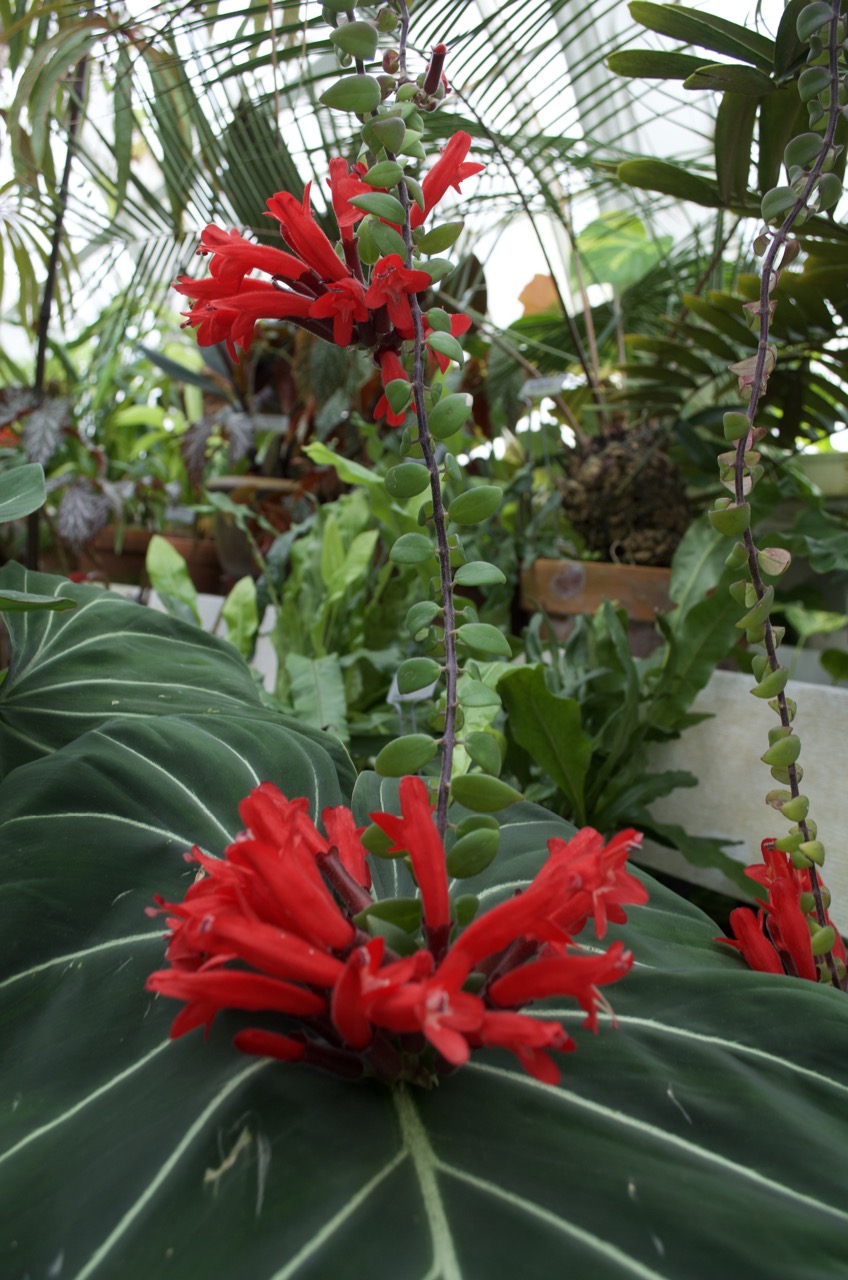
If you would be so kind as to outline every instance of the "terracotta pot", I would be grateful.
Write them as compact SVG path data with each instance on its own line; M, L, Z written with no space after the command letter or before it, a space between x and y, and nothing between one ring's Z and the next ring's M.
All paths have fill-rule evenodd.
M629 632L632 651L638 656L646 656L660 641L654 630L655 612L672 608L669 593L671 569L595 561L539 559L521 575L521 606L529 612L540 608L548 617L558 640L565 640L572 629L574 617L586 613L594 613L605 599L626 610L630 621Z
M286 503L301 492L301 486L291 479L248 475L216 477L206 484L209 492L223 492L233 501L250 507L264 516L267 521L281 532L290 526L290 518L282 514ZM230 515L217 511L214 520L214 538L220 563L228 576L235 580L248 575L257 576L259 572L249 538ZM254 523L251 529L262 551L267 550L267 533Z
M153 531L143 528L127 527L119 537L116 527L109 525L99 532L79 556L79 571L101 574L107 582L119 582L147 585L145 562L147 550ZM187 562L192 581L199 592L217 594L221 589L221 567L213 539L166 533L162 534Z

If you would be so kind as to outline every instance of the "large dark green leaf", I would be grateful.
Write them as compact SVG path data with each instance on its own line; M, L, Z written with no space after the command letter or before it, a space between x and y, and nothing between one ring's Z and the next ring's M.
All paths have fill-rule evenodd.
M260 704L259 693L245 663L232 647L189 624L181 623L103 590L71 584L66 579L29 572L12 563L0 570L0 587L77 601L77 608L65 614L9 615L7 621L14 655L0 693L0 773L63 745L97 724L116 716L234 711Z
M44 503L46 495L43 467L37 463L29 463L13 469L0 476L0 523L19 519L38 509Z
M720 194L724 204L731 204L735 201L744 202L747 196L754 124L759 102L758 97L745 93L727 92L722 95L717 112L714 137L716 174ZM750 74L755 75L760 74L748 67Z
M58 601L76 602L78 607L68 614L9 614L6 619L14 651L8 674L0 689L0 777L23 763L55 750L105 721L180 714L216 717L232 713L253 721L257 735L263 733L265 724L291 727L330 753L347 789L352 786L352 766L346 751L336 739L295 720L264 709L253 674L233 646L192 626L97 588L74 585L61 578L29 572L12 563L0 570L0 595L6 586L35 592Z
M744 1273L811 1280L839 1275L848 1223L838 1171L848 1136L848 1015L841 995L806 983L754 974L709 941L716 927L663 889L620 930L637 953L635 971L612 992L619 1027L604 1019L597 1039L582 1031L580 1011L555 1009L580 1042L557 1090L533 1082L502 1055L486 1054L429 1095L344 1084L266 1061L241 1058L228 1044L236 1019L220 1018L206 1044L200 1032L172 1044L166 1036L174 1008L143 993L145 975L162 961L160 930L141 913L150 893L178 894L191 876L178 854L193 837L218 851L239 824L234 801L257 773L306 787L314 806L338 797L324 766L292 774L289 746L229 730L217 741L197 722L162 718L98 729L48 758L28 765L0 788L3 891L17 942L3 936L0 1073L6 1105L0 1124L0 1267L11 1280L47 1274L138 1280L169 1274L227 1280L369 1275L376 1280L509 1280L564 1274L592 1277L697 1280ZM546 839L569 828L526 804L507 814L506 857L488 870L483 907L521 887L539 866Z
M557 695L547 688L543 665L521 666L506 672L498 683L498 690L503 700L511 732L519 744L550 777L555 784L568 798L570 810L579 822L585 814L584 786L592 760L593 740L582 728L580 704L577 700Z

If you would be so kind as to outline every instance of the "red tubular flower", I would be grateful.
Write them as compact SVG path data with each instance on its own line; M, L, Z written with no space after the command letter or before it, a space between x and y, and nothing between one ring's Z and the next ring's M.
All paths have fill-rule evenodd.
M233 1039L235 1047L248 1054L284 1061L295 1062L303 1059L305 1052L305 1043L280 1034L256 1029L248 1029L236 1034Z
M309 315L319 319L333 319L333 341L340 346L347 346L351 342L354 322L368 321L370 313L364 302L364 286L352 276L329 285L327 291L311 303Z
M429 287L432 281L430 275L424 271L407 268L399 254L390 254L378 260L372 268L370 285L365 295L365 304L373 310L383 306L387 308L390 321L403 338L413 338L414 330L409 300L409 296L420 292Z
M387 386L390 381L399 380L409 382L409 378L396 352L391 350L383 350L379 356L383 385ZM374 410L374 419L386 418L388 426L399 426L405 421L405 412L398 414L393 411L384 393L378 401ZM414 409L414 403L410 401L410 407Z
M614 836L605 848L600 834L591 828L583 828L568 842L553 838L548 844L549 858L535 882L541 887L567 870L574 888L569 897L567 910L558 914L557 918L572 933L580 932L590 917L594 919L597 938L604 938L608 920L622 924L627 918L620 904L645 904L649 896L643 884L624 868L628 856L641 842L641 835L630 828Z
M515 1054L524 1069L536 1078L545 1083L556 1085L560 1078L560 1070L545 1051L572 1052L577 1047L560 1023L541 1021L517 1012L485 1012L478 1034L480 1044L487 1047L501 1047Z
M800 907L798 891L788 879L781 878L774 882L769 892L767 929L777 950L787 952L799 977L817 982L818 976L812 953L811 938L806 917Z
M365 211L357 208L349 203L350 199L376 191L386 190L383 188L375 188L362 181L362 176L366 171L366 165L360 162L349 166L346 160L337 157L330 159L328 183L330 187L333 210L343 240L353 240L353 225L365 216Z
M815 906L806 914L801 905L801 895L812 895L812 878L809 868L794 868L789 854L777 848L775 839L762 840L762 863L746 868L745 874L768 891L767 903L755 914L750 908L736 908L730 915L730 927L735 937L715 939L739 951L752 969L800 977L806 980L817 981L819 976L812 950L809 922L819 923ZM835 938L832 950L837 961L846 964L845 944L835 929ZM833 927L829 914L824 911L825 925Z
M422 779L415 777L405 777L400 781L399 794L402 817L381 813L370 814L371 818L393 841L391 852L406 851L409 855L416 881L420 889L425 925L432 938L446 939L450 926L450 904L443 843L432 819L432 809L426 785Z
M375 1024L398 1033L422 1033L452 1067L462 1065L470 1057L469 1033L478 1032L486 1009L481 999L473 994L446 987L435 974L433 979L419 983L411 982L400 988L380 993L369 1004L369 1018Z
M603 936L607 917L619 923L627 919L619 903L642 904L647 901L647 891L641 883L622 869L629 850L639 842L634 831L627 831L615 837L605 849L600 833L586 827L567 842L557 839L548 841L549 859L526 891L501 903L471 923L453 946L441 968L451 976L462 974L461 981L486 956L497 954L517 938L524 937L564 948L584 926L589 915L595 918L597 936Z
M399 784L400 816L378 813L370 816L409 857L422 899L424 945L399 959L380 937L368 937L358 924L370 922L369 873L354 816L341 806L323 811L324 835L313 825L305 798L289 800L269 783L261 783L238 807L247 828L218 860L196 849L186 857L202 872L176 904L157 898L149 913L166 915L169 967L149 975L147 989L184 1002L170 1026L174 1039L202 1026L208 1031L217 1014L225 1009L262 1013L272 1026L241 1028L233 1042L242 1052L310 1065L353 1080L368 1072L386 1080L404 1079L425 1084L464 1064L476 1047L505 1048L538 1080L555 1083L560 1073L549 1053L571 1050L575 1045L558 1022L538 1020L516 1011L516 1005L552 995L575 998L588 1015L586 1025L596 1029L601 986L625 975L633 959L618 941L602 954L581 952L571 938L572 922L592 915L600 934L607 918L619 919L621 902L643 901L621 866L634 834L626 831L605 847L596 832L580 832L570 842L550 841L548 862L527 890L472 923L445 954L452 926L443 845L433 821L426 784L419 778L403 778ZM797 950L792 912L782 907L788 945ZM475 990L463 989L471 975Z
M201 1011L201 1021L209 1027L215 1012L227 1008L253 1011L264 1010L290 1014L314 1015L325 1011L326 1003L321 996L293 984L252 973L224 969L211 965L194 973L174 968L155 972L147 979L146 990L188 1001L189 1006Z
M492 984L489 993L491 1000L499 1006L519 1006L533 1000L562 995L574 997L588 1015L585 1025L597 1032L597 1007L601 1000L598 987L618 980L630 971L633 961L633 953L625 951L623 942L617 941L611 945L606 953L600 955L571 953L546 959L541 958L519 967L499 978Z
M260 245L246 240L233 228L229 233L212 224L208 224L202 235L197 253L201 255L213 254L210 266L212 273L223 285L240 285L245 276L255 269L286 280L298 280L308 272L307 264L294 256L271 246ZM189 291L189 296L199 296Z
M277 219L280 224L283 236L296 255L312 268L322 281L338 281L348 278L350 274L348 267L337 255L330 241L315 221L310 205L311 184L307 184L302 203L288 192L278 192L266 202L269 215Z
M716 939L739 951L751 969L783 975L784 969L776 951L764 932L765 912L761 909L756 914L748 907L739 907L730 912L729 921L734 937Z
M247 287L232 295L226 296L217 301L198 300L187 314L189 326L197 328L197 341L200 346L209 346L224 341L233 360L238 358L236 346L247 352L253 340L256 323L263 319L301 319L309 316L312 299L286 290L278 290L269 282L249 280L245 282Z
M417 204L412 205L410 220L413 229L421 225L432 210L450 188L460 192L460 185L462 181L484 170L485 166L478 163L465 161L471 145L471 136L461 131L453 135L444 149L439 159L422 181L422 189L425 206L423 212Z
M329 842L338 849L342 864L349 873L364 888L369 889L372 882L364 848L361 843L361 836L365 828L357 827L350 810L342 806L325 809L322 814L322 820Z

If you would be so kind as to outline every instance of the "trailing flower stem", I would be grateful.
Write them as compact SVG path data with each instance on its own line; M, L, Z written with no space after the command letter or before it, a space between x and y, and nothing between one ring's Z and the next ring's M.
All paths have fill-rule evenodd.
M456 736L458 662L456 644L456 613L454 604L446 514L441 491L441 478L433 439L429 431L424 391L425 383L425 351L423 318L417 295L411 295L410 302L414 331L413 374L411 384L418 425L418 440L429 476L433 510L432 517L435 534L443 615L445 682L445 713L441 744L441 762L435 819L440 836L444 839L447 826L452 767ZM398 185L399 198L404 211L402 233L406 250L406 266L412 267L414 249L410 217L411 201L408 187L403 178ZM401 20L398 52L401 74L405 74L409 13L405 0L398 0Z
M763 260L759 301L759 338L747 415L751 430L755 427L756 417L769 375L769 336L771 316L771 295L777 272L777 258L786 245L793 225L805 209L820 178L834 142L840 113L839 96L838 36L837 31L840 14L840 0L833 0L827 43L830 92L826 125L820 150L808 173L802 189L777 230L773 233ZM754 537L749 527L743 534L749 574L759 603L767 590L760 569ZM735 464L735 502L741 505L745 500L745 455L748 448L748 438L744 436L738 441ZM827 919L820 878L816 867L812 864L809 869L816 917L821 928L826 927ZM778 671L779 665L775 632L770 617L765 617L763 641L771 671ZM840 980L833 952L829 950L823 957L832 985L848 991L848 974ZM775 695L780 724L788 731L792 726L785 691ZM787 768L789 790L794 799L800 795L796 765L792 763ZM812 838L805 818L798 825L806 842Z

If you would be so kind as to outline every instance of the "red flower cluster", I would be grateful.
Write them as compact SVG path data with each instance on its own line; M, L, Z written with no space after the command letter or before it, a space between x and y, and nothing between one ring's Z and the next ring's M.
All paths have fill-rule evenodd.
M386 352L396 354L402 342L415 336L409 298L429 288L431 277L426 270L412 269L397 253L385 255L374 264L366 281L352 228L366 213L350 203L351 199L380 190L364 183L365 166L335 157L328 166L331 201L340 236L341 257L313 216L308 184L301 203L288 192L279 192L267 201L269 216L274 217L291 252L250 242L234 230L227 232L210 223L203 232L198 253L210 256L210 277L200 281L180 275L174 289L193 300L185 323L197 329L198 344L204 347L224 341L233 359L239 358L236 348L249 349L258 320L266 319L288 320L339 346L358 345L374 350L378 366ZM409 224L417 229L450 187L460 191L460 183L485 167L465 160L472 140L460 131L449 140L442 155L422 181L424 210L413 204ZM470 318L461 315L451 330L455 335L468 329Z
M558 995L575 999L587 1015L585 1025L596 1031L599 1006L607 1007L599 988L627 974L633 958L618 941L605 952L582 950L574 939L590 918L600 939L609 921L624 922L623 904L646 902L646 889L624 867L629 852L641 838L630 830L617 835L606 848L598 832L585 828L569 841L550 839L548 860L528 888L470 923L450 944L453 928L443 845L433 821L426 783L410 776L400 782L401 816L373 813L373 821L391 838L393 851L407 853L421 895L423 946L402 957L359 926L360 914L373 904L366 855L350 811L340 807L323 811L324 837L309 819L306 799L287 800L271 783L261 783L239 807L247 828L218 860L195 849L185 857L203 870L179 904L157 899L149 914L165 913L170 931L166 967L149 976L146 989L186 1002L172 1023L172 1038L212 1022L218 1011L231 1009L261 1013L272 1026L239 1031L234 1042L242 1052L312 1064L354 1079L364 1073L425 1084L467 1061L474 1047L506 1047L536 1079L556 1084L560 1071L548 1054L576 1047L560 1023L518 1012L529 1001Z
M810 924L817 924L809 870L793 868L790 855L777 849L773 838L762 841L763 864L747 868L745 874L765 888L768 894L767 903L756 912L744 906L730 912L730 925L735 938L716 939L739 951L752 969L817 981L819 974L814 955ZM833 954L842 965L846 964L845 946L839 934L834 930ZM832 928L832 922L825 911L826 925Z

